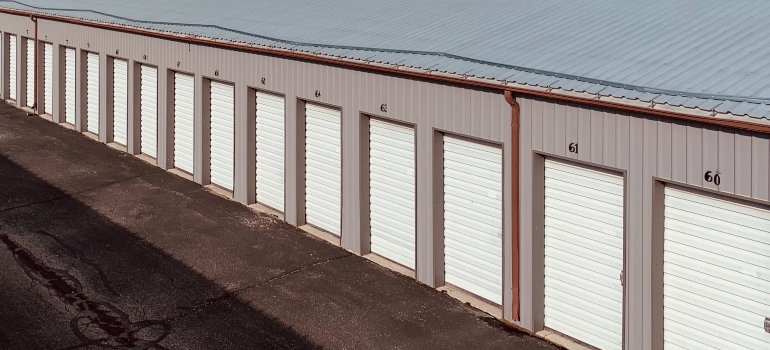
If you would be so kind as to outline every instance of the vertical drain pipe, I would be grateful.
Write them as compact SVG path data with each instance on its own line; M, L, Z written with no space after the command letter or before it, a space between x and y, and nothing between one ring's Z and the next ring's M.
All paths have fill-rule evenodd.
M511 236L512 266L512 281L511 285L512 293L512 318L516 321L520 321L520 233L520 219L519 215L520 195L520 173L520 158L519 154L520 150L520 132L519 128L520 112L520 107L515 97L511 91L504 91L505 100L511 105L511 200L512 204L511 219L512 232Z
M38 51L39 47L38 40L38 19L30 15L30 19L34 22L34 57L34 83L33 102L32 109L34 114L38 114L38 74Z

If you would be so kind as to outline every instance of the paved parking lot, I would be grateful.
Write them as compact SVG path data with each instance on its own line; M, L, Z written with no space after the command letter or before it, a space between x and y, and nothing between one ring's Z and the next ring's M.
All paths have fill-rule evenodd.
M0 300L0 349L114 348L135 349L556 349L553 345L506 326L492 318L410 278L395 273L309 235L281 221L215 195L200 186L67 129L0 102Z

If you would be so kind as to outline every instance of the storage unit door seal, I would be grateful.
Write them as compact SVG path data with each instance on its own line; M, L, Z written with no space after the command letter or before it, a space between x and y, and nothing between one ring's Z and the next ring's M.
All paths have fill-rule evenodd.
M210 135L211 139L210 155L211 175L211 182L233 192L234 160L234 86L212 81L210 86L211 96L211 131Z
M279 211L284 212L284 162L285 144L284 137L285 133L284 118L285 114L284 97L256 91L256 201Z
M141 143L140 141L141 153L157 158L157 97L157 68L141 65L140 106L140 133Z
M87 131L98 134L99 130L99 54L87 53L87 87L87 104L86 108L87 122Z
M194 76L179 73L175 73L174 86L174 166L191 174L193 173L194 159Z
M445 282L463 289L496 304L502 305L503 255L502 239L503 229L502 190L502 152L500 148L483 145L444 135L443 139L444 185L444 238Z
M664 249L663 257L664 283L663 291L664 343L673 348L708 349L770 349L770 335L764 327L770 316L770 210L741 204L667 186L665 190Z
M337 235L341 235L341 116L340 111L317 105L306 103L306 136L305 140L306 174L305 192L306 222Z
M415 269L415 260L415 157L414 129L373 119L370 119L369 136L370 218L371 242L371 251L402 265Z
M75 125L75 82L76 76L75 53L75 49L69 48L65 48L65 89L64 93L65 109L65 122Z
M127 146L128 116L128 62L123 60L113 59L113 138L114 142Z
M545 160L545 295L544 326L601 349L622 349L623 319L623 289L621 278L623 267L624 186L622 177L606 173L551 160Z
M46 43L44 46L44 101L42 109L44 113L51 115L53 114L53 45Z

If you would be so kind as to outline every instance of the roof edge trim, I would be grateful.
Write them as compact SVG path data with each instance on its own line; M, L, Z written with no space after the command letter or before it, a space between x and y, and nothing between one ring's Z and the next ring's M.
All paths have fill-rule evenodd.
M240 44L234 42L174 34L147 29L42 13L5 8L0 8L0 12L14 15L29 16L62 22L155 37L164 39L197 43L203 45L285 57L386 73L454 84L516 93L568 102L622 110L631 112L728 127L744 130L770 134L770 125L740 120L703 116L704 112L712 112L696 109L701 113L685 113L657 108L658 104L647 107L636 104L602 100L599 96L587 93L583 94L572 92L559 93L547 88L511 82L489 82L490 79L474 78L446 73L439 74L408 69L399 69L398 65L388 64L364 63L353 59L325 57L321 55L271 47Z

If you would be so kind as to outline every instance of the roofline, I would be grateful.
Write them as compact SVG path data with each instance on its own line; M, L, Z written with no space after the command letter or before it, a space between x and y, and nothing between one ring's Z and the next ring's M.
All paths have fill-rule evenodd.
M137 34L170 40L187 42L210 46L225 48L329 64L397 75L487 89L498 90L502 92L509 91L514 93L595 106L682 120L702 123L770 134L770 125L739 120L723 119L654 108L586 97L556 93L549 90L540 90L519 86L473 80L446 75L440 75L365 63L355 62L338 58L323 57L316 54L280 49L247 45L201 38L192 36L185 36L112 24L27 11L4 8L0 8L0 13L5 13L13 15L30 16L49 20Z

